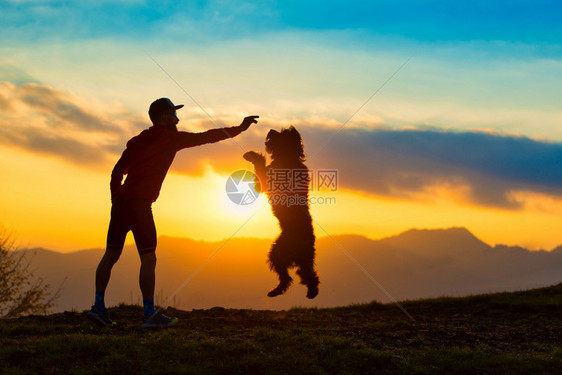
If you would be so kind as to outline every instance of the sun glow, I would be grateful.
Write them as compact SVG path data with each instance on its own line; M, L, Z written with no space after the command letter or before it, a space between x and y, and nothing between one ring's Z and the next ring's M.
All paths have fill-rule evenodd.
M202 177L189 177L172 174L168 176L160 198L155 204L158 208L156 221L160 222L161 232L168 235L213 241L231 237L231 235L267 238L273 236L276 229L276 224L268 205L267 201L261 193L253 204L239 205L230 200L226 192L225 186L229 176L218 174L209 168Z

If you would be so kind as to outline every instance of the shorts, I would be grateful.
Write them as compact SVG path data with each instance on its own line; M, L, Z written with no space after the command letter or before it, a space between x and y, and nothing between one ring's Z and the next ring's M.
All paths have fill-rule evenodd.
M108 231L107 240L107 251L122 251L128 231L132 230L139 255L155 252L157 241L157 236L152 211L152 201L146 199L134 197L126 195L118 195L114 197L111 212L111 218Z

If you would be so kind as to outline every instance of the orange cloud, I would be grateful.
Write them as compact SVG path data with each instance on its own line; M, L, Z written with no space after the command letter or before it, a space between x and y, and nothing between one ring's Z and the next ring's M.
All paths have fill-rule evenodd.
M25 150L29 152L54 156L69 162L92 166L105 164L118 146L122 145L139 127L139 119L130 113L125 115L111 111L103 113L95 103L88 105L88 100L43 84L33 83L14 84L9 82L0 82L0 144Z

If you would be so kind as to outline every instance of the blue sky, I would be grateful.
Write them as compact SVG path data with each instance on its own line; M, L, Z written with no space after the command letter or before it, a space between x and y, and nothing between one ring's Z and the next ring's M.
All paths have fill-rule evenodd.
M281 18L286 25L307 29L352 29L363 28L377 34L399 36L415 40L432 42L490 40L500 40L512 42L531 42L560 43L560 24L559 19L561 8L560 3L555 1L435 1L415 1L368 1L358 2L336 1L292 1L284 2Z
M464 2L415 0L407 1L249 1L192 1L188 2L166 1L155 2L143 1L34 1L2 1L2 29L16 31L21 36L27 35L30 40L38 38L70 39L75 38L156 38L171 25L184 22L196 24L202 32L210 34L214 38L221 39L255 35L261 33L294 30L362 30L377 36L393 36L422 42L501 41L513 43L541 44L544 49L538 48L537 53L546 53L549 46L554 47L549 53L559 53L562 31L559 20L562 13L562 6L559 2L546 0L528 1L468 1ZM178 41L190 35L180 32L175 35ZM18 41L3 33L3 41Z

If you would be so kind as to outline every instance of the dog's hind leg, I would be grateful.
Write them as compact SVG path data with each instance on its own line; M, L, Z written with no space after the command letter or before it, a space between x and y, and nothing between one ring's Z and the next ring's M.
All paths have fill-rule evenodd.
M274 297L285 293L292 283L292 279L289 274L287 267L283 267L273 266L272 269L277 273L279 278L279 282L277 286L268 293L268 297Z
M307 287L307 293L306 297L310 299L314 298L318 295L319 291L318 287L320 282L319 279L318 272L314 270L312 265L306 265L308 266L298 268L297 273L301 280L301 284L306 285Z
M268 262L271 270L278 274L279 281L278 285L268 293L268 297L274 297L285 293L292 283L292 279L289 275L288 270L291 264L291 260L287 251L287 236L285 232L282 232L279 237L275 240L270 249Z

